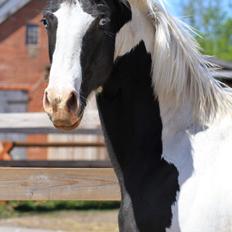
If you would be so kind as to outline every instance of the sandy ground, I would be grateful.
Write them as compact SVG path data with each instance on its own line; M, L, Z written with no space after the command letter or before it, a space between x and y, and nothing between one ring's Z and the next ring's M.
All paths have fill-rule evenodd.
M3 232L57 232L53 230L46 230L30 229L17 227L7 226L3 226L5 227L0 226L0 231Z
M8 228L9 230L5 229L5 231L1 230L1 232L15 231L20 232L25 232L21 228L45 230L50 230L58 232L118 232L117 225L117 211L116 210L112 211L82 211L84 212L76 211L64 211L46 214L38 214L23 216L15 218L5 219L0 219L0 228ZM19 228L15 230L9 228Z

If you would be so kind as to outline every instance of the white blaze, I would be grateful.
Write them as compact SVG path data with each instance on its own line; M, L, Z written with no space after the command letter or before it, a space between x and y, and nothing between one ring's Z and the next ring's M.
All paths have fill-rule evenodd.
M75 89L78 93L80 88L82 77L82 73L80 61L80 57L82 45L82 40L94 18L90 15L84 12L78 1L73 7L66 3L62 3L60 9L54 13L57 18L58 22L55 50L53 56L53 62L51 68L48 88L54 88L60 92L65 89Z

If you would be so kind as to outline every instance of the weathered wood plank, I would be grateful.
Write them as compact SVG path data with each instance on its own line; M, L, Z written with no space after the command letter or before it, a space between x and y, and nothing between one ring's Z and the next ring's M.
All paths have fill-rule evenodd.
M29 168L27 167L34 168L112 168L112 165L110 161L102 161L98 160L94 161L86 161L66 160L41 160L12 160L8 161L0 161L0 167L20 167Z
M103 133L99 127L99 121L95 113L90 114L83 118L82 122L78 129L70 132L55 129L48 117L45 113L0 113L0 133L12 133L35 134L60 134L58 133L67 134L91 134L100 135Z
M90 147L94 148L98 148L105 147L105 143L101 142L20 142L16 141L18 142L12 142L12 145L15 147L27 148L34 147L46 148L50 147L61 148L68 148L73 147L86 148L90 148ZM4 144L4 141L3 142Z
M71 169L53 168L55 169L37 168L0 168L0 200L77 200L120 200L120 194L117 180L112 169Z

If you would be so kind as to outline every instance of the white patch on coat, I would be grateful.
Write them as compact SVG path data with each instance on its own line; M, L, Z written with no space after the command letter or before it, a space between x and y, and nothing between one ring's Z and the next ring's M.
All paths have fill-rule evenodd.
M71 5L68 3L62 3L59 10L54 13L58 20L58 25L57 29L56 42L55 50L53 56L53 62L51 68L49 80L49 84L48 88L55 88L57 92L62 91L65 89L71 89L75 90L79 92L81 84L82 78L82 71L80 61L80 57L82 45L82 40L94 18L90 15L83 11L83 10L78 0L75 5Z
M173 216L172 225L166 232L199 232L203 231L212 232L232 232L232 186L231 182L232 170L231 166L232 162L232 157L231 153L232 147L232 119L230 115L216 120L207 127L204 127L191 123L191 118L187 124L187 120L190 112L185 104L182 111L177 113L172 113L172 118L165 113L171 113L165 106L164 102L161 102L161 113L164 124L164 128L162 140L163 142L163 156L166 161L175 165L179 173L178 181L180 185L180 191L177 197L177 201L172 207ZM170 120L165 119L170 118Z

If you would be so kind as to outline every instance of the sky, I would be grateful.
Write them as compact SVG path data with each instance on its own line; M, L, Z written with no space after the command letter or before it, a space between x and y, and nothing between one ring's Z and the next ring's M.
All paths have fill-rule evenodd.
M168 6L168 7L171 11L174 14L178 16L184 16L182 15L181 14L181 8L180 6L181 2L185 2L182 0L164 0L167 2ZM226 9L230 2L230 4L232 4L232 0L222 0L223 4L224 2L225 9ZM232 8L231 11L229 13L232 18ZM203 1L205 0L201 0Z

